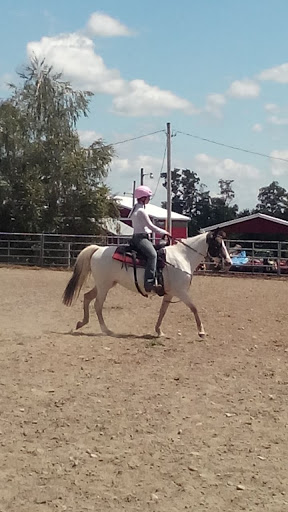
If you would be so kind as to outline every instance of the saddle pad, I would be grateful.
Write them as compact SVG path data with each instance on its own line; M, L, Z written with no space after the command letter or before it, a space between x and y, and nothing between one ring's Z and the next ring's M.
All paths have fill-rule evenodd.
M112 258L113 259L121 262L129 266L133 266L133 260L131 255L127 253L125 254L120 253L116 250L113 255ZM147 266L146 265L146 262L137 258L136 259L136 266L143 267Z

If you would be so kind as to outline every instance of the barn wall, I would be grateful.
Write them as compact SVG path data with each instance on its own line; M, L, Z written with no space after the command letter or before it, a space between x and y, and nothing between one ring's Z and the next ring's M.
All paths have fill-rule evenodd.
M228 236L230 234L244 233L251 234L267 234L271 235L276 234L288 234L288 226L287 226L263 219L256 218L258 219L253 219L242 222L239 219L239 223L223 228Z

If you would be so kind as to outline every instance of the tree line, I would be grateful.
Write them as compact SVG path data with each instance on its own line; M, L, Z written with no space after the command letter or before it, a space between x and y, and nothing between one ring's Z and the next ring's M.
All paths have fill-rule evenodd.
M19 74L19 85L10 84L11 95L8 99L0 101L0 232L35 232L81 234L102 234L104 218L118 218L120 209L105 182L109 172L112 159L115 153L112 145L106 145L101 139L94 141L88 148L81 145L77 129L77 124L81 116L88 117L92 92L74 90L69 82L63 81L61 74L55 72L44 60L40 61L34 58ZM189 232L194 235L201 227L213 225L257 212L265 213L288 220L288 193L276 180L259 190L258 201L254 209L239 211L238 205L233 203L235 196L232 180L219 179L219 194L214 198L194 170L175 168L172 172L172 210L190 217Z
M212 196L206 185L200 182L200 178L196 172L189 169L181 169L175 168L171 174L172 210L176 212L190 217L189 230L190 235L196 234L201 228L217 224L256 213L261 213L287 220L288 220L288 192L275 181L266 186L259 189L258 197L258 201L254 208L250 209L239 210L239 206L232 203L235 197L235 193L233 189L233 184L234 180L229 180L219 179L218 183L219 189L219 193L216 197ZM165 179L163 186L167 189L167 177L165 173L163 175ZM161 206L166 207L166 202L163 202Z

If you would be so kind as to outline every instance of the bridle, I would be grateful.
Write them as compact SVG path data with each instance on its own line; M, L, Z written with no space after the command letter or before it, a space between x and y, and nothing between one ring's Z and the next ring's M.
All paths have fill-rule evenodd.
M210 255L209 250L209 243L208 246L207 253L205 254L201 253L203 252L198 251L184 242L183 241L182 239L178 239L172 236L168 237L173 241L177 243L180 243L185 247L200 255L204 258L206 258L208 255L211 259L212 258L214 257ZM190 276L190 283L191 285L192 277L194 272L188 272L184 270L182 270L180 271ZM176 268L175 265L172 264L166 261L165 264L174 268ZM181 301L168 301L171 303L176 303ZM224 238L220 237L222 240L223 242L223 239Z
M201 255L202 257L206 258L207 256L213 259L216 256L212 256L209 252L209 243L208 246L207 253L205 254L201 253L203 252L198 251L184 242L183 243L182 239L177 239L173 237L171 237L171 240L176 242L179 243L180 243L197 254Z
M206 254L204 254L199 251L198 251L192 247L191 247L180 239L177 239L173 237L171 237L172 240L178 243L180 243L184 246L191 250L197 254L198 254L205 258L208 255L208 250Z

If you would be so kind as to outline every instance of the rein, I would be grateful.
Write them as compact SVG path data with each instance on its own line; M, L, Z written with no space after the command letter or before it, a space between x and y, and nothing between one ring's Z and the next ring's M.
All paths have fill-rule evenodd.
M177 241L175 242L180 243L191 250L205 258L207 256L209 256L209 252L208 250L206 254L204 254L198 251L184 242L180 239L177 239L173 237L171 237L173 241Z

